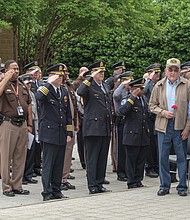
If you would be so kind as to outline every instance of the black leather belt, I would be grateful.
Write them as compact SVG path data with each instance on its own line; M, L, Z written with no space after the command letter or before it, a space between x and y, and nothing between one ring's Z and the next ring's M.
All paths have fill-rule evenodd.
M11 117L5 116L1 114L0 116L1 122L6 121L10 122L11 123L16 126L22 126L22 125L25 120L25 118L23 117Z

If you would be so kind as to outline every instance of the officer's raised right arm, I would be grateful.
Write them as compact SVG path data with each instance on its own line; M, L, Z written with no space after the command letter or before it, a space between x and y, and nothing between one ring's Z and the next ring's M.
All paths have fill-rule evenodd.
M79 87L77 91L77 93L78 95L83 97L87 95L88 94L88 90L91 85L91 83L93 79L94 78L90 76L90 77L83 81Z
M120 107L119 112L120 114L125 115L130 111L131 111L133 106L136 99L136 97L131 94L131 95L128 96L126 103L122 106Z
M40 87L39 89L35 94L36 100L41 101L42 101L46 98L49 93L49 90L51 86L51 84L47 83L45 85Z

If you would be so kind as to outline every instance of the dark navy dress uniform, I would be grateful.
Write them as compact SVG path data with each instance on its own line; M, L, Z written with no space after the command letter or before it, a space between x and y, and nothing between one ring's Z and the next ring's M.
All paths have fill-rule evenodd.
M42 172L42 178L43 190L42 195L45 199L49 196L54 196L56 199L56 195L60 195L59 193L61 192L60 187L61 183L63 166L64 162L65 149L67 141L67 136L72 136L72 120L67 90L60 86L60 93L61 97L57 94L52 84L47 83L39 89L36 94L36 97L39 102L41 111L40 120L39 136L39 140L43 143L43 149Z
M106 83L102 82L103 90L101 88L94 80L92 77L89 77L80 85L77 91L78 95L83 97L84 107L83 130L83 134L85 145L87 156L86 154L87 170L87 174L88 188L90 193L96 193L102 189L102 185L105 178L107 162L108 153L110 141L111 131L111 102L110 91L109 87Z
M129 95L127 99L125 104L119 110L121 114L125 116L124 128L123 135L123 143L126 147L126 171L128 179L127 182L129 188L135 188L142 185L141 181L143 180L144 172L144 168L146 160L148 150L149 140L149 132L147 118L148 120L148 105L145 96L137 97L132 96L134 95Z

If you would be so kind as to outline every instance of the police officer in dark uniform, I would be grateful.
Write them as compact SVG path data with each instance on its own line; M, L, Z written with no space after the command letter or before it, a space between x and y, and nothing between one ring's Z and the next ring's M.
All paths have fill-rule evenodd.
M146 160L149 143L149 135L147 119L148 119L148 105L146 99L143 95L144 91L143 90L143 86L142 79L138 79L133 81L129 83L131 87L132 93L128 97L125 104L120 108L120 113L125 116L124 128L123 137L123 143L126 147L126 158L127 164L126 162L127 184L129 189L134 188L141 187L143 186L142 182L144 175L144 168Z
M123 136L124 120L124 116L119 113L119 109L120 109L122 103L130 93L130 88L129 84L132 79L133 81L133 72L131 71L127 71L125 72L119 76L120 81L120 85L116 88L113 94L113 98L115 111L116 119L116 137L117 143L116 141L117 151L117 180L122 181L127 181L126 168L126 158L125 147L122 142L123 142Z
M118 81L119 77L125 70L125 63L123 60L112 65L113 73L113 75L109 77L109 78L104 81L110 86L111 91L112 95L115 89L116 89L118 85ZM112 106L112 117L113 121L111 133L111 157L113 169L113 172L116 172L117 168L117 154L116 143L116 139L115 132L116 134L115 117L114 106Z
M37 100L39 101L41 112L40 120L39 139L43 144L42 176L43 192L42 191L43 200L45 201L53 199L57 199L64 198L64 195L62 194L60 189L62 176L66 143L71 140L72 134L72 120L69 102L68 92L61 86L63 79L64 71L64 64L58 64L46 69L49 74L48 82L37 91L36 96Z
M158 176L159 171L158 156L158 150L157 135L155 129L155 122L156 116L154 113L150 112L149 111L148 117L148 121L150 132L150 145L147 158L145 169L146 172L145 175L150 177L151 178L157 178ZM160 79L161 69L161 64L155 63L156 64L152 64L148 67L145 69L148 69L148 72L151 68L151 72L149 78L145 83L144 94L147 99L147 102L149 102L152 91L154 86L158 81Z
M83 131L85 145L87 156L86 154L87 170L87 177L89 193L92 194L104 192L110 191L102 186L103 182L104 182L106 170L108 153L110 141L111 129L111 103L110 90L107 84L103 82L104 77L105 65L105 61L98 61L90 65L88 69L91 70L91 76L82 82L77 91L78 95L83 97L84 105Z
M121 62L118 62L114 64L113 65L112 67L114 72L112 76L111 76L107 79L105 81L110 87L111 90L114 89L115 82L118 80L119 75L123 73L124 72L126 68L125 69L125 65L124 61L119 61Z
M180 75L189 80L190 78L190 61L188 61L186 62L182 64L181 63L181 68Z

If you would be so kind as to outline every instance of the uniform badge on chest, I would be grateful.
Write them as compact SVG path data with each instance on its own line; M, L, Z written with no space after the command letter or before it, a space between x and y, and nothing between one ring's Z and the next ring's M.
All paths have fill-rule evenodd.
M68 100L67 96L64 96L64 102L67 102Z

